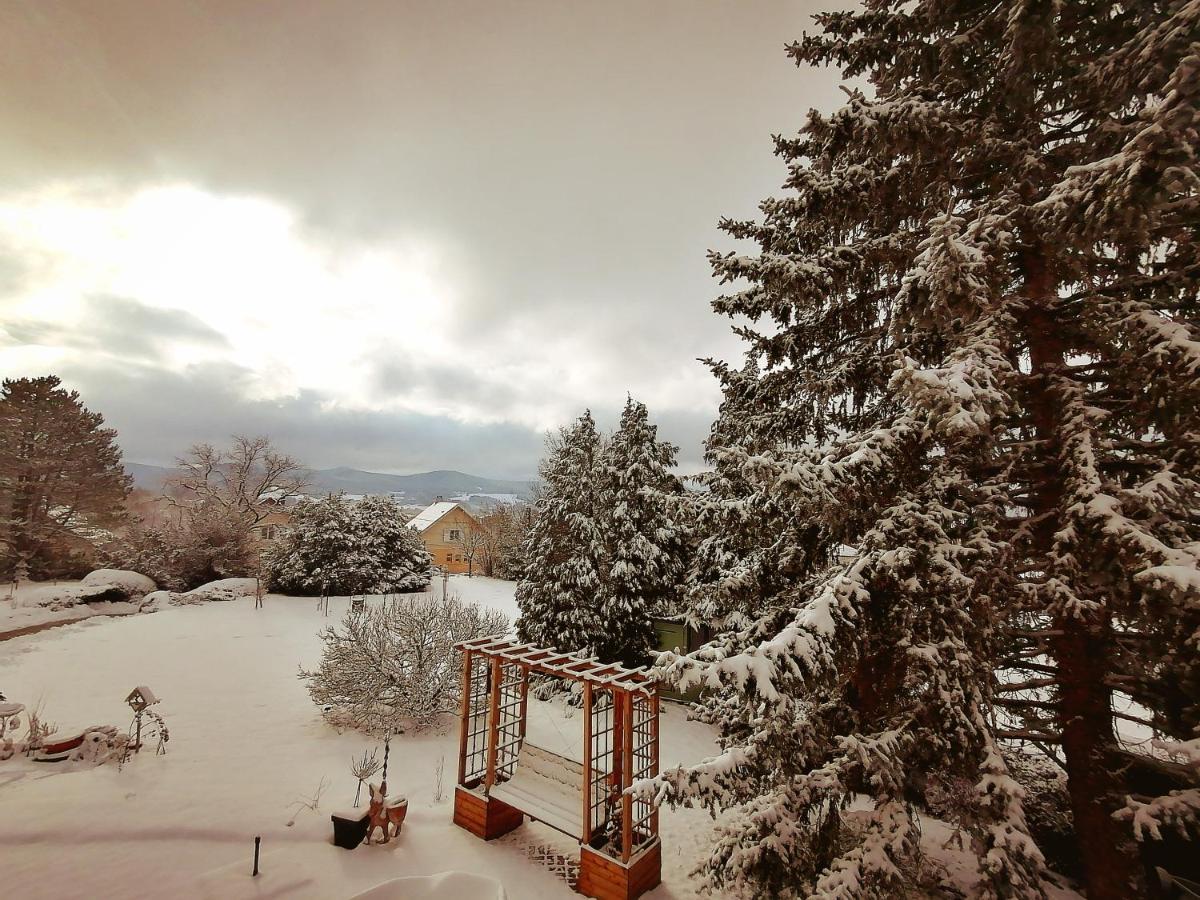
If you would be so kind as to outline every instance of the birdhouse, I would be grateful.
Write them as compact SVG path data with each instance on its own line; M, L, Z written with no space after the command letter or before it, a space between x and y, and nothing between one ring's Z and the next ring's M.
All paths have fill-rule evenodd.
M127 696L126 701L135 712L139 713L145 710L146 708L159 702L159 700L149 688L143 685L137 687Z

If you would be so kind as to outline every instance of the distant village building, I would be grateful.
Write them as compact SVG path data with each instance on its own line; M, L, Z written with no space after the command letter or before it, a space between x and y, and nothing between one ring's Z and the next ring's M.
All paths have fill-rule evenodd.
M432 556L434 564L443 570L455 574L464 574L479 568L479 558L484 530L480 522L456 502L438 501L426 507L407 524L420 533L426 548Z
M291 527L291 513L287 510L283 501L268 498L261 502L260 508L265 514L250 528L249 535L251 547L256 552L261 553L285 535Z

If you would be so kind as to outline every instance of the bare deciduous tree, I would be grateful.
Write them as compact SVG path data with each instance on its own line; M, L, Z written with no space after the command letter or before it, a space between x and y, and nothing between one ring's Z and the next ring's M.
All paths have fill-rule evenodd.
M528 504L503 503L499 505L482 520L486 530L479 557L480 564L483 574L494 577L515 579L519 573L519 550L532 525L535 507Z
M462 551L462 555L468 566L468 577L472 576L476 561L484 555L489 538L488 529L480 525L465 525L451 530L451 544Z
M505 632L509 625L502 613L462 602L456 594L445 597L428 595L401 598L347 613L339 626L327 627L320 636L325 648L317 671L300 671L316 704L329 705L339 719L374 734L386 734L409 722L419 729L433 725L442 714L455 711L461 694L461 659L453 647L457 642Z
M250 437L234 435L230 449L223 450L206 443L194 445L186 456L177 460L180 474L167 483L167 498L176 506L197 506L216 507L249 528L266 516L266 500L283 503L302 494L310 484L309 474L295 458L276 449L266 436Z

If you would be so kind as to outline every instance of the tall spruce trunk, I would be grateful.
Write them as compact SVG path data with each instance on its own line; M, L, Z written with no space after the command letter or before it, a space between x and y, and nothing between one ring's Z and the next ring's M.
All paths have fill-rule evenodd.
M1086 615L1059 615L1054 620L1050 648L1058 668L1059 690L1057 712L1076 834L1088 900L1122 900L1149 895L1149 887L1131 834L1112 817L1120 804L1122 782L1117 770L1110 689L1105 684L1110 648L1110 624L1107 614ZM1062 326L1048 307L1054 296L1054 286L1043 253L1036 249L1025 255L1027 309L1023 324L1030 354L1031 371L1028 401L1042 460L1032 474L1031 493L1037 526L1033 531L1034 551L1043 559L1048 559L1061 523L1060 513L1064 497L1064 478L1059 464L1061 403L1053 388L1054 380L1065 374L1066 347L1062 339Z

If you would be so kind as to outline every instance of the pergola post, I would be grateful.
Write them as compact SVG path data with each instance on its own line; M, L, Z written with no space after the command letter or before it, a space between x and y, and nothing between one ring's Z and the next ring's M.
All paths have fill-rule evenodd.
M628 863L632 852L633 835L632 828L632 796L625 792L633 783L633 696L624 691L621 728L623 752L621 762L621 804L622 862Z
M490 697L488 730L487 763L485 779L485 794L489 794L496 781L496 767L499 738L499 704L501 688L501 663L498 657L492 657L490 661Z
M520 692L520 710L519 733L520 739L523 744L526 734L529 680L530 674L528 666L520 666L522 677Z
M658 777L660 762L659 731L660 699L657 685L650 698L652 715L651 720L652 751L650 777ZM654 835L658 835L659 829L659 808L655 804L651 817L651 830Z
M583 813L582 843L589 843L591 839L591 797L592 775L592 717L593 701L592 686L590 682L583 682L583 724L584 728L583 745L582 813Z
M466 761L469 727L470 729L470 705L472 693L472 652L469 648L463 651L462 693L460 707L460 734L457 784L464 784L466 777Z

